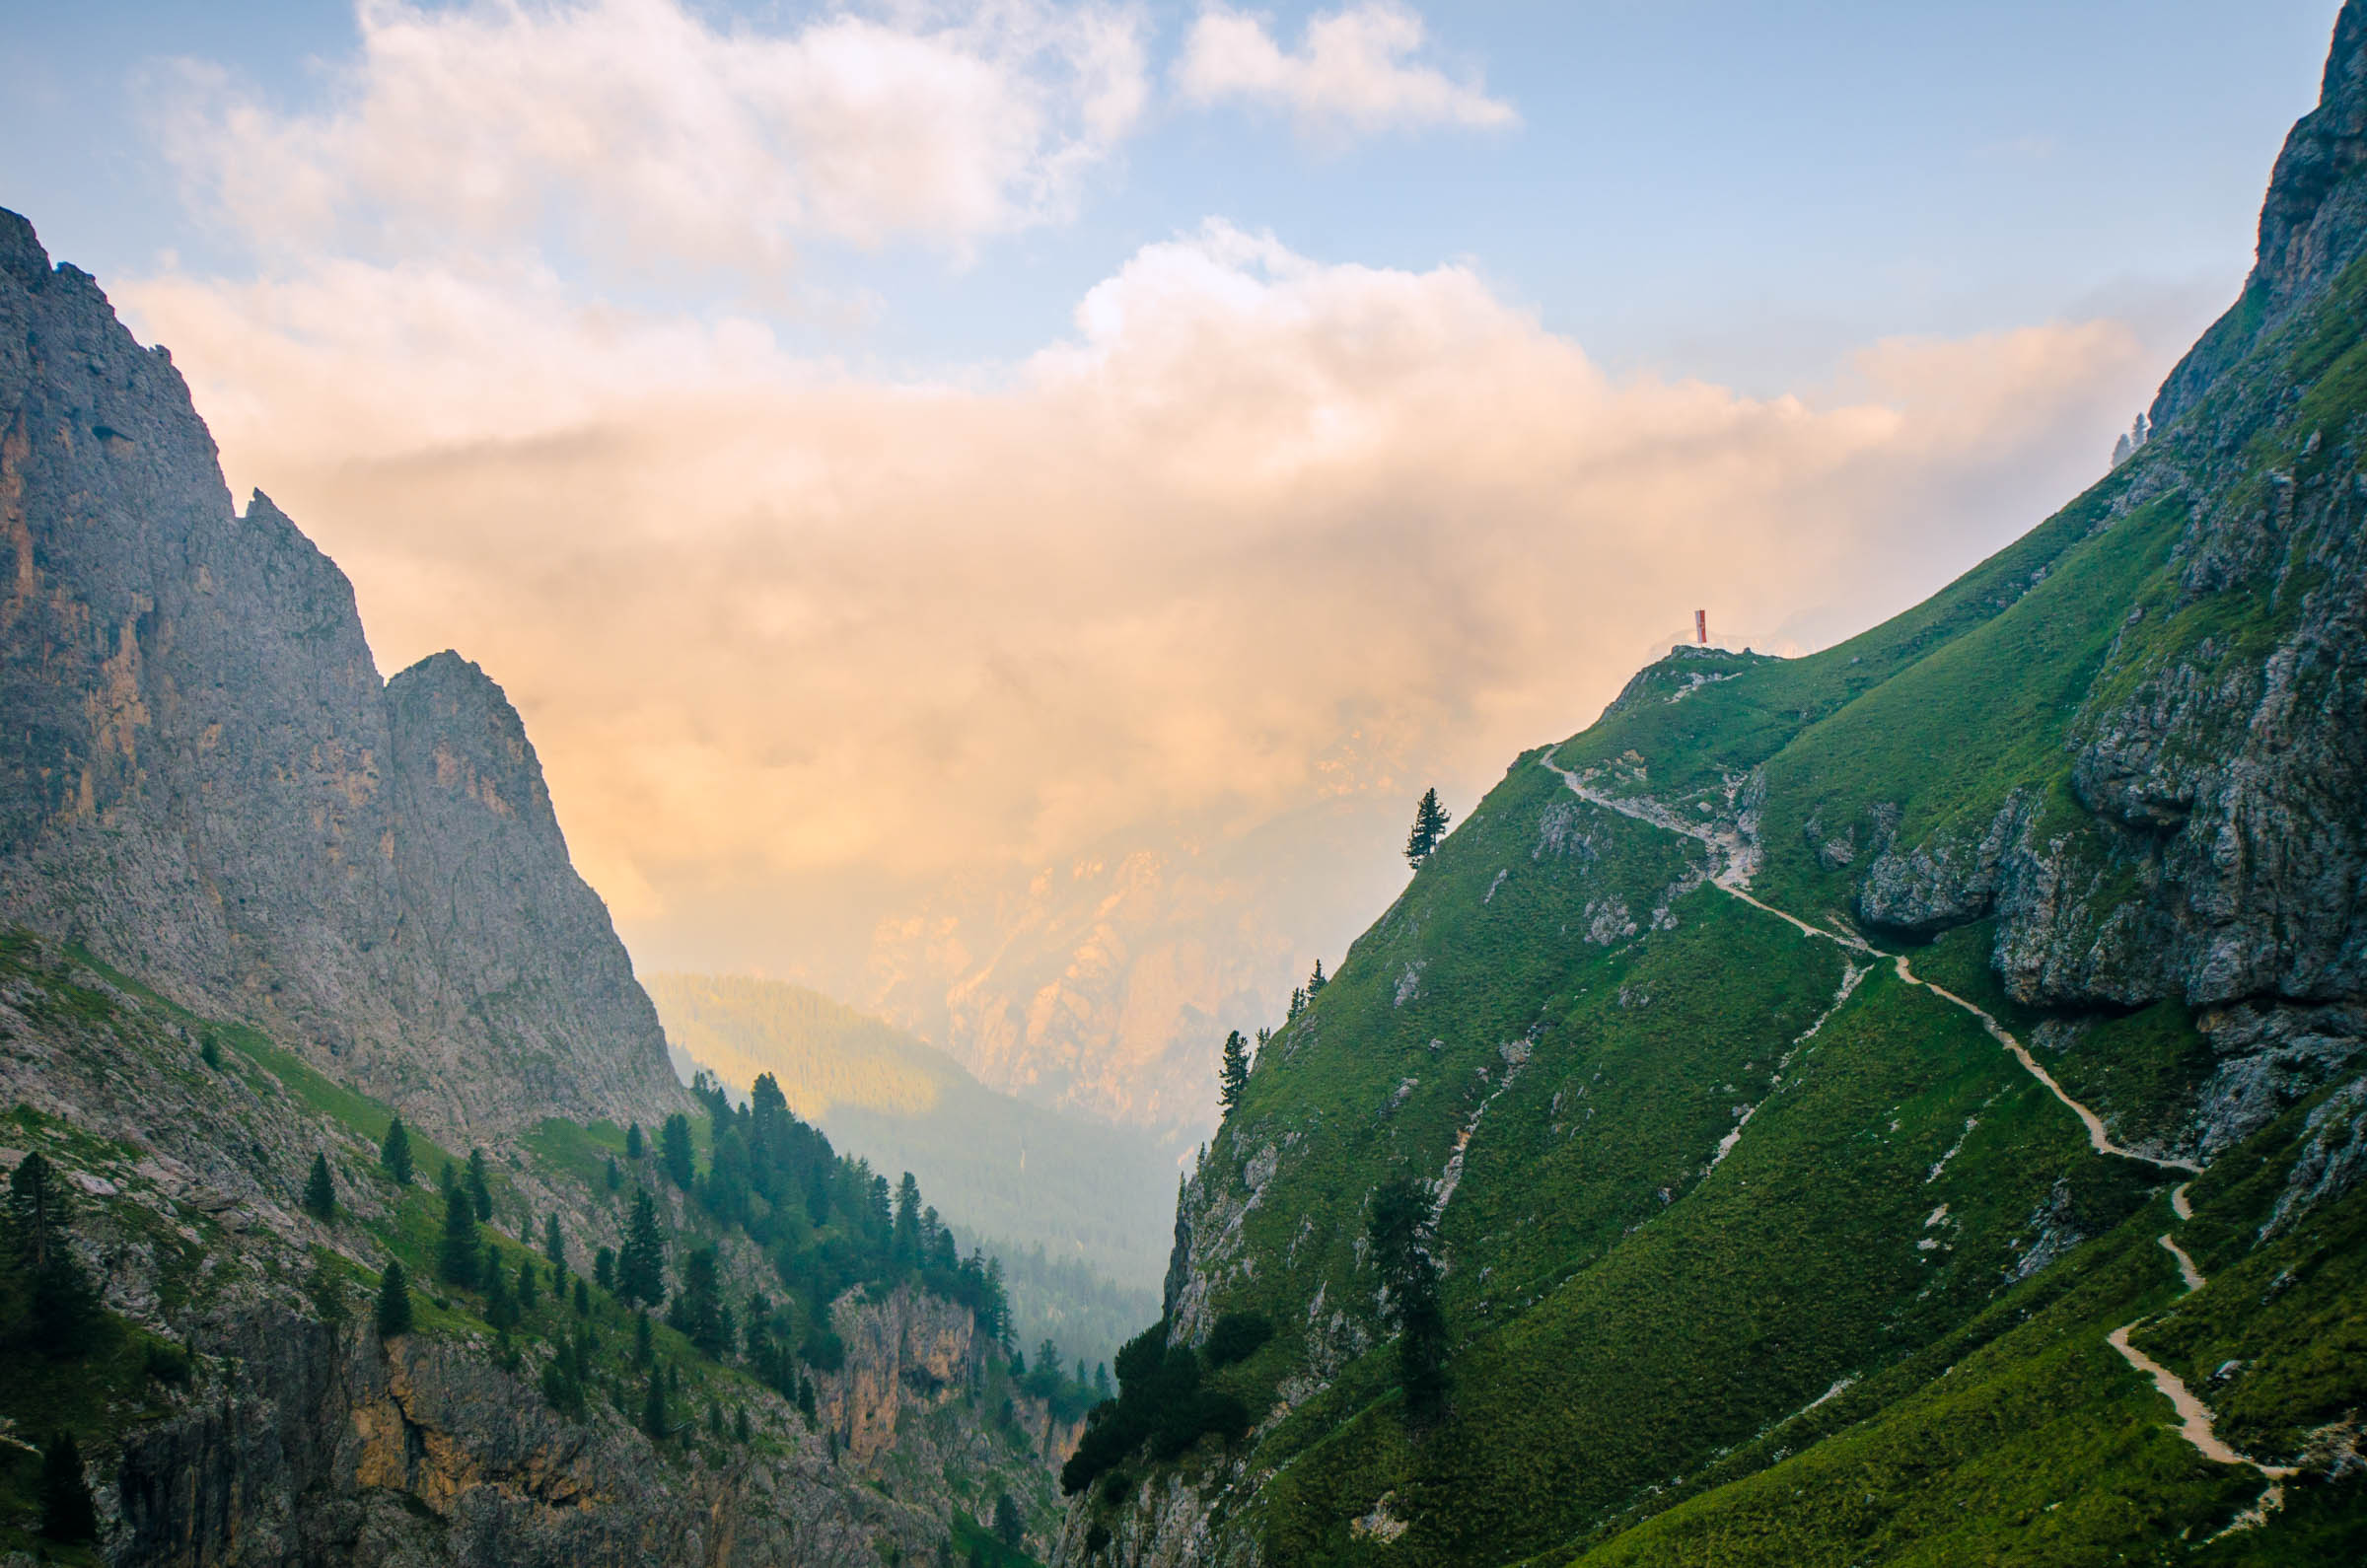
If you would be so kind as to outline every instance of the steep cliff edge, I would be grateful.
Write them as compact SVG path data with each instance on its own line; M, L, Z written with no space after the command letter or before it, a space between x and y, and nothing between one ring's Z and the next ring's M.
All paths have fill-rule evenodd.
M1272 1040L1182 1196L1163 1320L1121 1359L1124 1392L1086 1429L1059 1560L1073 1565L1845 1562L2348 1561L2367 1551L2367 5L2351 0L2336 27L2324 97L2277 162L2248 291L2164 388L2158 437L2069 507L1922 605L1835 648L1796 661L1684 649L1644 671L1589 730L1520 758ZM1408 1302L1435 1291L1437 1329L1410 1333Z
M382 683L343 575L259 492L240 517L223 489L212 445L166 351L138 346L88 274L50 262L24 219L0 212L0 533L11 554L0 628L0 920L71 938L193 1007L247 1018L431 1127L510 1129L546 1114L630 1116L681 1103L656 1019L597 895L575 875L520 720L490 680L449 654Z

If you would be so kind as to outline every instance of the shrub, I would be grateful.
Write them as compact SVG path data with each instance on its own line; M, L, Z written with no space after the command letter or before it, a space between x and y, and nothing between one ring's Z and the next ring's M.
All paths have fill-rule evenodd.
M1211 1368L1219 1368L1246 1360L1273 1336L1273 1325L1263 1315L1255 1313L1227 1313L1218 1318L1204 1349Z

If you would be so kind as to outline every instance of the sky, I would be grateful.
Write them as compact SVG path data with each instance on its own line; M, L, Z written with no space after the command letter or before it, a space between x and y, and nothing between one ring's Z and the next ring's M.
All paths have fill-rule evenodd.
M2266 173L2289 122L2311 105L2336 0L1920 6L1690 0L1283 6L987 0L824 6L604 0L0 4L0 202L32 217L52 253L96 273L142 339L170 345L217 438L234 494L264 488L348 571L384 670L451 645L482 663L525 712L577 856L644 965L848 973L874 921L953 878L1026 878L1095 846L1246 835L1329 798L1410 799L1435 781L1460 816L1521 747L1574 732L1702 606L1725 638L1797 654L1901 609L2039 521L2101 473L2114 437L2243 279ZM1375 911L1368 868L1305 920L1308 951L1335 954Z

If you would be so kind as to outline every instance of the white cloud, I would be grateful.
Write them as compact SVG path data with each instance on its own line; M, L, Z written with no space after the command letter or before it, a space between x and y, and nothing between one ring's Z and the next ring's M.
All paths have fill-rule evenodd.
M1285 51L1261 19L1215 2L1205 6L1192 26L1173 75L1178 94L1186 102L1203 107L1235 100L1288 110L1306 134L1327 137L1437 125L1498 128L1519 118L1509 104L1488 96L1481 84L1460 81L1417 59L1428 39L1420 14L1397 0L1362 0L1354 5L1311 19L1296 51Z
M1129 8L1052 0L998 0L840 11L781 33L713 26L679 0L485 0L454 8L357 0L361 47L323 113L284 113L255 101L209 67L188 66L170 148L213 208L258 246L304 249L326 245L408 255L481 247L486 240L564 246L605 262L716 269L763 280L786 266L800 238L818 235L868 245L903 236L951 246L1065 215L1087 175L1136 124L1147 93L1140 17Z
M2156 366L2127 329L2102 321L1869 349L1847 393L1758 399L1700 383L1614 379L1459 265L1415 272L1314 261L1265 237L1219 224L1143 249L1079 302L1075 330L987 388L882 382L792 356L754 321L698 321L584 304L549 274L332 262L288 280L233 285L163 276L117 289L144 332L173 345L239 483L261 482L355 578L374 645L390 668L450 644L484 662L526 709L575 844L646 938L729 891L784 907L815 880L1048 862L1146 820L1258 821L1343 790L1478 785L1522 746L1576 730L1632 670L1644 645L1707 605L1720 627L1869 623L2022 530L2083 483ZM1347 752L1380 760L1344 778Z

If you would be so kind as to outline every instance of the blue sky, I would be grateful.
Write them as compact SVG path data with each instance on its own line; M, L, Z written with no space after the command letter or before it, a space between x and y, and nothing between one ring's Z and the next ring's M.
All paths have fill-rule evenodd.
M1153 103L1112 158L1085 180L1073 219L990 238L957 255L930 244L808 245L801 263L812 282L878 297L866 325L784 323L815 346L906 367L1024 354L1060 331L1078 296L1141 246L1219 215L1322 259L1417 268L1460 257L1600 359L1768 390L1828 370L1848 347L1891 332L1967 332L2107 308L2190 314L2227 294L2248 258L2256 198L2283 130L2312 98L2333 0L1980 5L1633 3L1528 5L1477 1L1431 12L1428 57L1518 111L1510 128L1391 130L1343 144L1297 135L1281 111ZM192 266L239 266L236 250L189 209L159 147L157 63L186 57L226 66L262 101L287 109L319 105L358 46L352 7L342 3L84 4L11 7L0 70L1 199L32 214L55 251L108 276L146 268L168 248ZM1196 7L1148 7L1150 69L1172 64ZM781 29L824 7L704 7L717 22ZM1322 7L1261 7L1285 43Z

